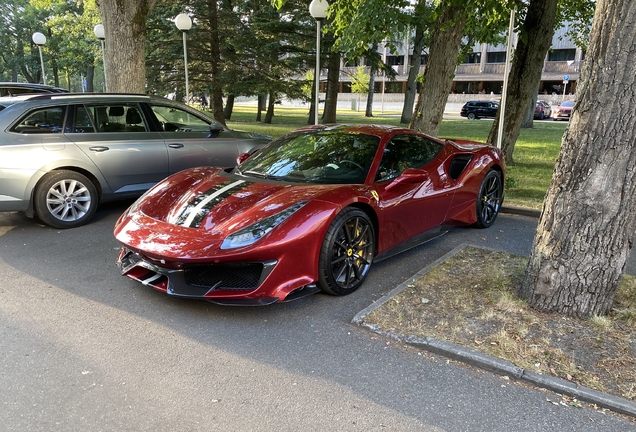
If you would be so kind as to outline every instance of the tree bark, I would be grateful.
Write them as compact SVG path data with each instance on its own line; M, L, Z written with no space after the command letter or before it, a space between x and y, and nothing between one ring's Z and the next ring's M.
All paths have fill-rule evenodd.
M591 314L606 314L611 308L619 281L631 248L636 225L636 120L633 107L636 102L636 55L636 2L629 0L599 0L596 7L590 41L577 92L577 98L570 123L562 141L562 148L546 198L521 292L531 306L539 310L581 317Z
M405 97L400 123L409 124L413 116L413 112L416 92L416 80L419 73L424 42L424 33L422 27L416 27L413 43L413 53L411 56L409 66L409 71L406 84Z
M526 14L512 62L509 78L505 111L505 120L503 129L502 144L506 164L512 164L514 149L528 105L534 95L541 77L545 56L551 45L555 25L557 0L531 0ZM500 114L501 110L498 111L486 142L493 144L497 142Z
M94 65L92 65L87 67L86 74L86 83L87 83L86 87L86 91L90 93L95 91L94 90L94 82L93 84L94 76L94 72L95 68Z
M156 0L97 0L96 3L99 9L105 32L105 67L107 78L107 92L117 92L146 93L145 58L146 30L146 18L154 6Z
M444 7L436 22L429 50L429 61L425 69L424 80L420 89L417 105L409 126L411 128L434 136L438 134L446 102L451 88L465 26L469 10L463 5L452 4Z
M340 53L331 51L330 50L328 60L328 69L327 82L325 106L322 117L322 123L336 123L337 98L339 90L340 58Z
M274 116L274 111L277 95L275 91L271 90L269 93L268 98L268 105L266 114L264 122L266 124L271 124Z
M373 55L368 55L368 63L370 68L369 77L369 85L367 93L367 97L365 113L365 117L373 117L373 106L375 90L375 77L377 73L378 68ZM372 45L371 53L375 53L377 50L377 42Z
M208 8L209 34L210 48L211 52L210 59L210 79L212 86L210 96L210 102L215 120L225 125L226 123L223 110L222 89L219 83L222 82L220 75L221 54L218 17L218 8L216 0L208 0L207 3Z
M232 115L233 111L235 96L234 94L229 94L227 97L227 101L226 105L224 109L224 117L226 120L230 120Z

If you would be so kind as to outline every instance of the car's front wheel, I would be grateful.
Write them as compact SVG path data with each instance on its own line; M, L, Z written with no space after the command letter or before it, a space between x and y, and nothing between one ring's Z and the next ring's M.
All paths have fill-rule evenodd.
M337 215L327 231L322 245L319 263L319 288L324 292L334 295L341 296L349 294L359 288L365 279L371 267L375 248L375 235L373 225L367 214L357 208L347 208Z
M470 120L475 120L477 118L475 114L475 113L471 113L473 112L467 114L467 118Z
M503 199L503 185L501 173L493 169L488 172L483 180L477 197L476 210L476 215L477 219L476 226L480 228L489 228L495 221L499 212Z
M98 200L97 190L91 181L86 176L73 171L61 170L51 172L45 175L36 188L34 196L36 213L41 220L48 225L58 228L72 228L80 226L88 222L95 213Z

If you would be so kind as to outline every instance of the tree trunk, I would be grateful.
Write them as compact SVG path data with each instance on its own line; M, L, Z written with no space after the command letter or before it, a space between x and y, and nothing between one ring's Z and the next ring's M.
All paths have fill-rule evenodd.
M340 53L331 51L328 58L328 69L327 82L325 106L322 117L322 123L336 123L337 98L339 89L340 59Z
M534 114L536 110L536 106L538 97L537 91L536 90L531 100L526 109L524 116L522 120L521 127L523 129L533 128Z
M270 91L268 98L268 103L267 112L265 118L264 123L269 124L271 124L274 116L274 112L275 104L277 97L277 96L276 92L272 91Z
M94 92L94 82L93 84L94 77L94 73L95 69L94 65L92 65L87 67L86 74L86 91L90 93Z
M235 96L234 94L229 94L227 97L227 101L226 105L224 109L224 117L226 120L230 120L232 115L233 111Z
M128 0L124 2L119 0L97 0L96 3L99 9L105 32L105 67L107 78L107 92L128 92L146 94L145 57L146 31L146 19L154 5L156 0Z
M373 58L373 56L368 56L369 61L368 62L370 67L369 78L369 86L367 94L366 108L365 113L365 117L373 117L373 106L375 90L375 78L378 68L376 63ZM375 53L377 50L377 43L372 44L372 53Z
M222 89L219 84L221 81L219 67L221 63L221 54L218 17L218 9L216 0L207 0L208 9L209 35L211 55L210 56L210 80L212 84L210 98L210 102L215 120L225 125L226 123L223 110Z
M577 99L569 126L563 138L562 148L546 198L521 292L531 306L539 310L581 317L591 314L606 314L611 308L619 281L631 248L636 226L636 139L636 121L632 108L636 102L636 85L634 81L636 64L636 3L631 0L599 0L596 7L590 41L577 91Z
M265 105L265 95L259 93L257 97L257 112L256 121L261 123L262 119L262 114L263 108Z
M429 59L425 71L424 81L420 89L417 105L409 126L411 128L434 136L438 134L446 102L451 88L464 30L469 12L465 5L452 4L444 7L436 22L429 51Z
M412 118L416 92L416 80L419 73L424 42L424 33L422 28L416 27L413 43L413 53L411 56L409 64L409 71L406 86L404 103L400 123L405 124L409 124Z
M534 94L540 80L546 54L551 45L555 25L557 0L530 0L525 20L521 28L519 39L512 62L509 78L505 114L506 118L504 124L502 140L502 147L506 164L512 164L514 147L520 131L526 109ZM493 144L497 142L498 130L501 110L499 110L493 123L487 142Z

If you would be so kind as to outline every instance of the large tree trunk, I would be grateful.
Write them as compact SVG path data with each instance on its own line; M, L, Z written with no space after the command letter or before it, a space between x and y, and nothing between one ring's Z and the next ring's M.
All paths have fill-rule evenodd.
M325 106L322 118L322 123L336 123L337 98L339 90L340 56L340 52L329 52L327 82Z
M411 56L409 64L409 71L406 84L405 97L400 123L409 124L412 118L416 92L416 80L419 73L424 42L424 33L422 27L416 27L413 43L413 53Z
M467 17L469 11L465 5L452 4L444 7L436 22L429 51L429 59L425 71L424 81L420 89L417 105L409 126L412 129L436 136L438 134L446 102L451 88Z
M94 92L94 82L93 84L94 77L94 73L95 69L94 65L92 65L87 67L86 74L86 91L90 93Z
M636 67L636 3L631 0L598 0L594 18L590 42L577 91L577 100L569 126L563 138L562 148L546 198L521 293L535 309L577 316L607 313L611 308L619 281L630 251L636 226L636 138L636 116L632 108L636 102L636 84L634 78Z
M215 120L225 125L226 123L223 110L222 89L219 84L221 81L220 74L221 55L218 16L218 8L216 0L207 0L208 9L209 35L211 54L210 59L210 79L212 86L210 96L210 102Z
M513 58L509 76L502 141L502 147L507 165L513 163L513 152L528 105L534 95L541 77L545 56L551 45L555 25L557 0L531 0L528 8L526 17L521 29L519 40ZM500 114L501 110L499 110L492 125L487 142L493 144L497 142Z
M227 101L226 105L224 109L224 117L226 120L230 120L233 112L234 103L235 99L235 95L230 93L227 97Z
M99 9L105 32L105 67L107 78L107 92L117 92L146 93L145 58L146 30L146 19L154 5L156 0L128 0L124 2L119 0L97 0L96 3Z
M275 91L271 90L269 93L267 110L265 118L264 123L269 124L271 124L274 116L274 112L275 104L277 97L277 95Z

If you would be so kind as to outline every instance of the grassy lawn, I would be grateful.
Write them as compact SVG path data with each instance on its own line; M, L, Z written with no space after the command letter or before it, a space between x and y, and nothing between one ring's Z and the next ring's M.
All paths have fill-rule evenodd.
M554 166L560 150L561 140L567 126L566 122L534 122L534 129L523 129L516 144L514 156L515 165L507 167L506 204L540 209L547 189L551 180ZM272 124L264 124L256 121L256 107L237 106L234 110L231 120L227 122L230 128L262 133L278 137L287 132L307 125L308 109L298 108L285 108L277 107ZM439 136L473 140L485 142L492 124L492 120L469 121L465 119L443 120ZM338 123L371 124L373 123L399 125L400 112L388 112L377 114L372 118L364 118L363 111L357 112L343 111L338 113Z

